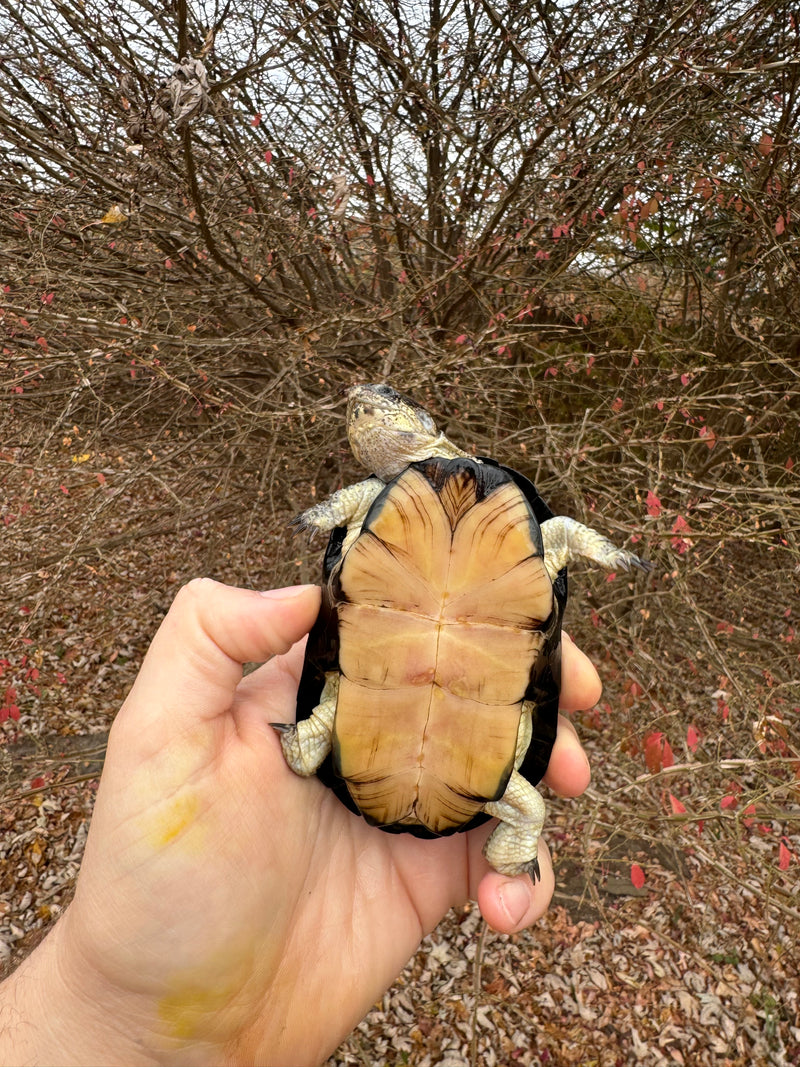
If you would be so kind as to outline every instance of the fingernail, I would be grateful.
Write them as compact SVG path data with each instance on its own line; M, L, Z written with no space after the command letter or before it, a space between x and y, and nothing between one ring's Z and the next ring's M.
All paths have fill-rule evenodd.
M305 591L312 588L316 588L316 586L309 584L303 584L283 588L260 591L259 595L268 599L279 600L287 600L295 598L299 596Z
M498 891L500 903L510 922L514 926L518 925L524 918L530 906L531 900L529 888L521 880L516 879L505 882L501 885Z

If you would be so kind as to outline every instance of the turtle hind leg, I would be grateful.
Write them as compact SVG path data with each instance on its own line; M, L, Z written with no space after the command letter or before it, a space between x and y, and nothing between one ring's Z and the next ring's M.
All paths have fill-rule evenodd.
M540 877L538 858L538 842L545 816L545 804L540 794L517 770L511 774L505 793L500 800L487 803L484 810L501 821L484 845L484 855L491 866L500 873L512 876L528 873L534 882Z
M545 566L552 581L564 566L578 559L585 559L609 570L619 569L628 570L633 566L649 572L652 568L652 564L641 559L633 553L617 546L602 534L566 516L558 516L542 522L541 527L544 551Z
M338 674L332 674L325 686L320 703L308 718L294 724L270 723L278 734L286 762L295 773L303 777L309 777L315 773L330 751L338 685Z

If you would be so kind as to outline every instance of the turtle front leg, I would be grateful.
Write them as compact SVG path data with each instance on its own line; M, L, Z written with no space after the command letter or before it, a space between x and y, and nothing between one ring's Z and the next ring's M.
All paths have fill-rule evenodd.
M385 484L375 476L341 489L320 503L308 509L295 518L290 525L295 526L299 530L309 530L313 536L317 531L329 533L337 527L346 526L360 528L371 504L383 488Z
M545 568L553 581L560 570L568 564L582 558L595 563L609 570L620 568L627 571L632 565L648 572L653 564L642 560L632 552L617 546L602 534L566 516L557 516L541 523L541 531L543 540Z
M487 841L483 850L484 856L492 867L500 873L512 876L527 873L535 883L540 877L538 858L538 842L545 818L545 803L540 794L516 769L511 775L505 793L500 800L487 803L484 810L491 816L498 818L500 822Z
M320 703L308 718L296 724L276 723L271 724L278 734L287 764L297 774L303 777L309 777L316 772L331 749L331 740L339 686L339 676L337 672L330 672L322 692Z

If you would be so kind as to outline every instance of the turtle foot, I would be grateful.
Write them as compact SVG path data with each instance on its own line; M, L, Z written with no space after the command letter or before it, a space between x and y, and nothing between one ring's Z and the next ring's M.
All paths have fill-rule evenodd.
M310 777L316 772L330 750L330 728L318 718L312 717L297 724L277 723L270 724L278 734L285 759L290 768L301 777Z
M623 570L628 572L633 566L645 572L652 570L653 564L641 559L634 553L619 547L597 531L565 516L558 516L542 522L541 527L546 567L552 581L564 566L581 559L594 563L610 571Z

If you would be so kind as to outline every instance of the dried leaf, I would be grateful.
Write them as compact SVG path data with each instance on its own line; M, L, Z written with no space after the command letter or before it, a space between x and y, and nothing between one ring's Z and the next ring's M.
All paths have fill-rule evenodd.
M128 220L128 215L124 212L120 204L114 204L99 221L104 224L120 224Z

